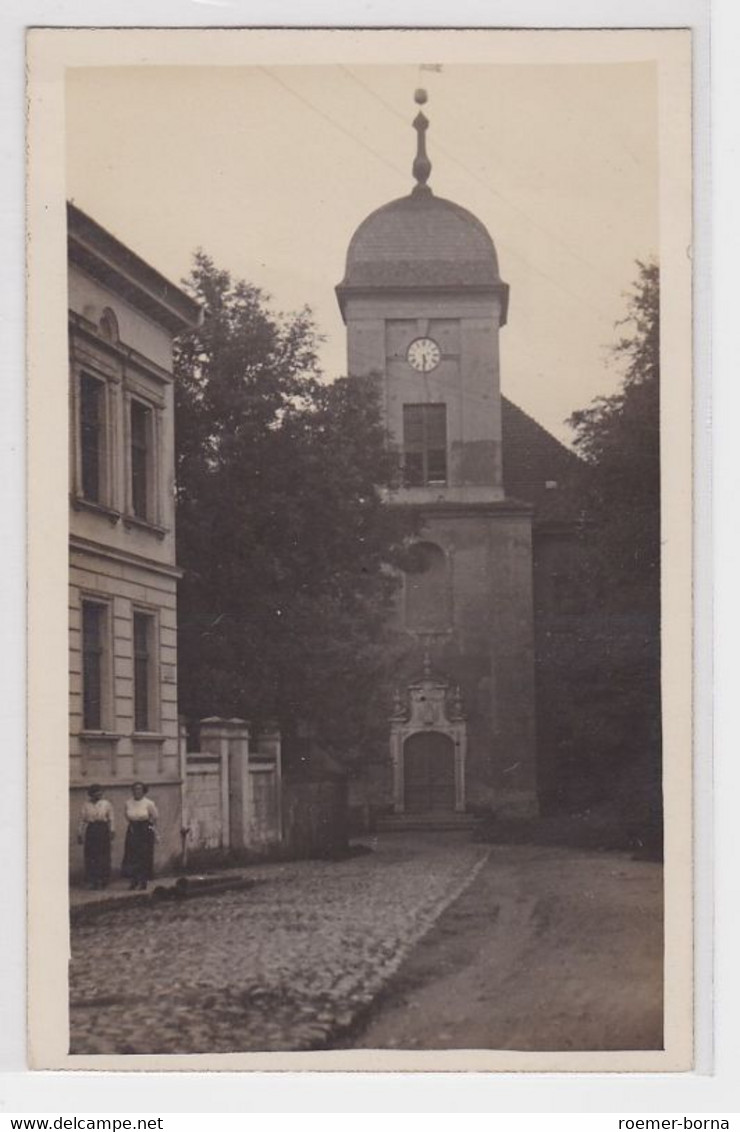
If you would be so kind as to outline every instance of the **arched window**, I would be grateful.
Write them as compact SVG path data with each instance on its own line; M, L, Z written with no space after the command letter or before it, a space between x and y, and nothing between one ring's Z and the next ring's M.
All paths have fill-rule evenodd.
M110 342L115 343L119 342L119 336L118 321L114 311L109 307L105 307L100 318L99 326L100 332L103 338Z
M437 544L430 542L416 542L410 548L405 570L405 621L407 629L418 632L446 632L450 627L450 591L447 560L444 552Z

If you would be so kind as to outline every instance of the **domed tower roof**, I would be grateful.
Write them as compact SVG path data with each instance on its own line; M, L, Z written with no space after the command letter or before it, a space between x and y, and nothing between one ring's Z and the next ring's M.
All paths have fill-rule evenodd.
M365 295L387 290L446 291L463 288L479 293L489 291L500 296L502 304L501 324L505 324L508 301L508 285L501 280L495 246L486 228L471 212L448 200L436 197L426 183L431 167L425 149L426 118L420 111L414 122L418 137L418 149L413 168L417 183L409 195L390 202L371 213L355 231L348 248L344 278L335 290L344 317L346 299L354 294ZM417 92L417 101L424 101L423 92Z

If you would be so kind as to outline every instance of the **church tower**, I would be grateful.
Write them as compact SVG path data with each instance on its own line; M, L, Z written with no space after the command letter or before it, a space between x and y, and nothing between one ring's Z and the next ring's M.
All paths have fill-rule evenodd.
M347 333L349 376L376 375L389 443L398 453L403 478L388 505L418 509L421 529L399 591L396 627L401 641L389 727L389 758L375 776L372 800L400 815L416 814L440 819L490 807L499 814L536 812L531 506L507 498L503 486L499 335L507 320L509 287L501 278L495 247L484 225L464 207L435 196L427 182L432 169L426 150L427 118L420 109L413 123L418 139L412 193L378 208L359 225L348 247L345 276L336 290ZM415 92L418 105L427 102L424 90Z

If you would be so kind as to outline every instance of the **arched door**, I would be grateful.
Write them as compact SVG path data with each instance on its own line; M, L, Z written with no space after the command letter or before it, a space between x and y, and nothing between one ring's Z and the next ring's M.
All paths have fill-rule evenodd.
M455 806L455 768L454 745L450 737L439 732L427 731L411 735L404 744L404 807L406 812L411 813L454 811Z

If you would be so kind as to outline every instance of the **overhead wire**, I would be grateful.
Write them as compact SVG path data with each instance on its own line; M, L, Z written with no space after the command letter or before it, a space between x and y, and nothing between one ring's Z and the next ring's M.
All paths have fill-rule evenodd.
M337 121L274 73L269 67L260 66L260 70L267 75L299 101L305 105L338 130L395 172L403 174L405 171L389 160L382 154L363 141L352 131Z
M436 140L435 147L493 196L504 202L507 206L525 218L530 225L540 231L569 254L591 270L603 280L603 274L591 263L545 227L531 217L531 215L481 178L441 143ZM612 324L615 316L608 314L584 296L574 291L531 262L515 247L502 240L497 240L498 245L526 265L529 269L548 281L562 293L568 294L581 304L585 305ZM408 121L405 116L353 73L348 67L340 65L347 76L374 98L387 110L402 121Z
M348 138L395 172L405 175L406 171L359 138L354 132L343 125L277 75L270 67L261 66L260 70L296 99ZM602 319L612 324L615 320L613 314L608 314L585 297L574 291L561 281L556 279L534 264L515 248L500 240L499 246L518 259L531 271L547 281L561 298L568 296L582 307L588 307ZM379 96L353 75L345 66L340 68L369 93L375 96L387 109L391 109ZM403 116L393 108L393 113L403 120Z
M343 125L273 72L269 67L261 66L260 70L301 103L393 171L402 175L406 174L407 170L402 168L359 138L354 132ZM568 295L580 305L585 305L610 322L614 321L613 316L608 316L590 303L583 297L575 293L534 265L514 248L508 248L510 252L518 258L532 271L538 274L555 287L558 293L563 296ZM376 98L400 119L405 121L404 116L389 105L379 96L353 75L346 67L342 66L343 71ZM452 155L448 155L472 176L476 177ZM525 346L525 353L532 356ZM439 146L440 152L446 152ZM500 246L507 246L501 241Z
M570 245L534 218L524 209L478 175L440 141L435 140L435 148L451 160L471 178L477 182L484 190L503 202L506 206L526 219L529 225L541 232L575 259L603 279L603 274L599 268ZM342 70L357 84L379 102L382 106L399 119L405 122L406 118L400 111L360 78L345 65L340 65Z

